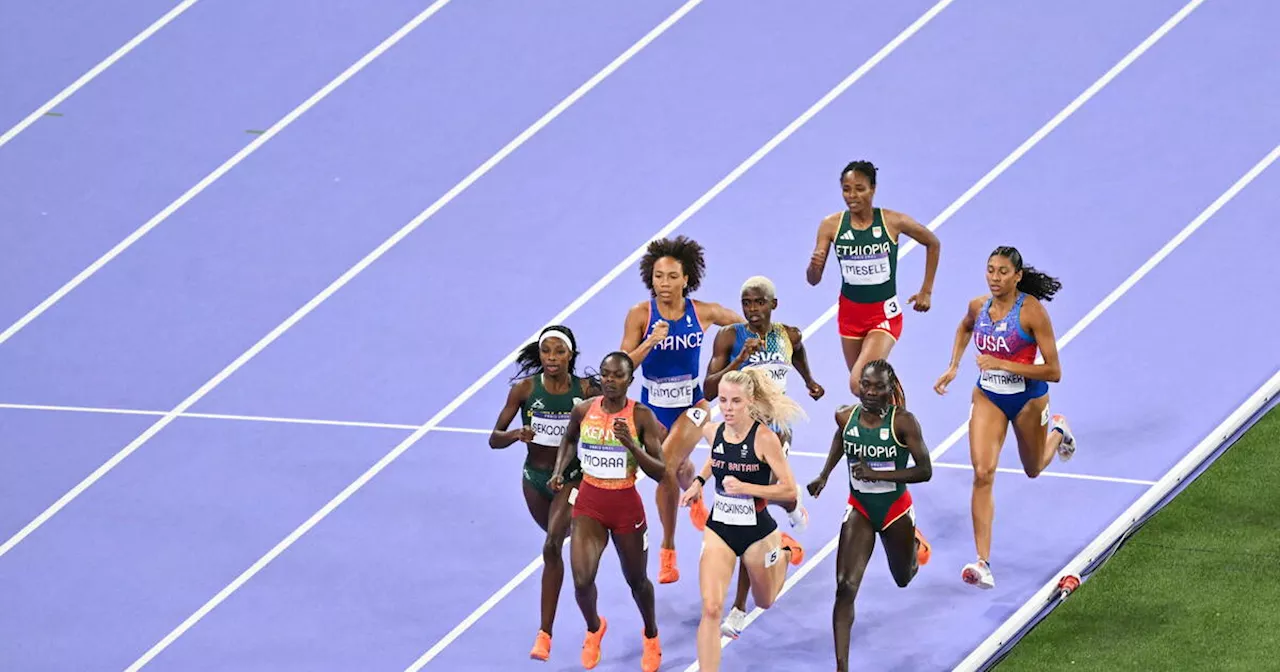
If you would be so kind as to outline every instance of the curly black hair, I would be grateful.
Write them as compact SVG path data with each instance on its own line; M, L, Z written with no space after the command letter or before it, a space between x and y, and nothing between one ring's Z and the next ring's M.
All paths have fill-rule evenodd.
M849 162L840 173L840 179L843 180L845 176L851 171L860 173L867 177L870 185L873 189L876 187L876 181L877 169L875 165L868 161L860 160Z
M1021 271L1023 276L1015 288L1019 291L1033 296L1042 301L1051 301L1055 293L1061 289L1062 283L1058 280L1030 266L1024 266L1024 262L1020 253L1016 248L1009 246L999 246L988 257L1002 256L1010 260L1016 271Z
M667 238L651 241L640 263L640 272L642 280L653 296L655 294L652 278L654 266L657 260L670 256L680 262L683 272L689 278L683 294L687 296L698 289L705 270L704 250L700 244L686 236L679 236L673 239Z

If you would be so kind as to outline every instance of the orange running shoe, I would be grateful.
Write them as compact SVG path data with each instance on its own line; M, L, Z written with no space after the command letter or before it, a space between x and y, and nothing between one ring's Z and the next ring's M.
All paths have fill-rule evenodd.
M797 566L802 563L804 556L804 551L802 546L793 537L783 532L781 535L783 547L790 547L791 551L791 555L790 564Z
M675 549L660 548L660 569L658 575L659 582L662 584L668 584L678 581L680 575L676 561L676 553Z
M931 546L917 527L915 533L915 538L917 542L917 562L919 566L927 565L931 556Z
M642 672L657 672L660 666L662 658L661 646L657 634L653 638L643 637Z
M530 653L531 659L546 661L549 659L551 648L551 636L544 631L540 630L537 635L534 646Z
M703 531L705 527L705 523L709 518L709 512L705 505L705 498L700 497L689 506L689 513L693 526L699 531Z
M601 616L600 619L600 628L594 633L587 631L585 638L581 656L581 661L585 669L593 669L600 661L602 657L601 648L602 639L607 630L607 620Z

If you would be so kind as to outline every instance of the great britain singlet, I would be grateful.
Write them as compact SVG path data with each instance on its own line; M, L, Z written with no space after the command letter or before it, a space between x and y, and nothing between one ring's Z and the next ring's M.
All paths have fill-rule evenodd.
M675 320L667 320L669 328L668 335L651 349L641 364L643 383L641 402L653 408L674 409L684 409L692 406L702 398L701 386L697 382L700 355L704 332L696 314L692 299L686 297L684 314ZM655 298L650 301L649 322L645 333L650 333L654 324L662 318Z
M583 396L580 380L575 376L570 377L571 382L569 392L561 394L550 394L543 384L542 373L533 377L533 389L529 396L522 404L521 408L524 424L532 428L535 434L533 444L555 448L559 446L568 426L571 412L576 404L582 400Z
M757 512L764 509L766 502L750 495L725 493L722 480L729 475L745 483L766 486L771 485L772 469L756 455L754 443L760 423L756 420L741 442L733 443L726 440L724 423L718 428L711 448L712 475L715 483L715 496L709 519L726 525L741 526L752 526L757 524Z
M979 354L987 354L998 359L1025 364L1033 364L1037 353L1036 341L1021 328L1020 315L1026 294L1019 292L1008 315L998 320L993 320L990 315L991 298L987 299L976 318L973 337L975 346ZM1017 394L1027 390L1027 381L1023 376L999 370L981 371L978 383L982 389L998 394Z
M863 406L857 405L843 428L842 438L847 465L851 497L863 502L868 509L887 507L906 491L906 484L886 481L864 481L853 477L853 468L862 457L873 470L886 471L906 469L910 453L906 446L899 442L893 430L897 406L890 405L879 427L867 428L859 424Z
M770 379L786 393L788 375L792 369L793 346L784 326L775 321L764 337L762 347L748 357L746 361L740 366L740 370L759 367L767 373ZM735 339L730 352L730 360L736 359L742 351L747 340L761 337L758 333L752 332L746 323L738 323L733 326L735 333Z
M602 408L603 396L596 396L580 423L578 454L584 475L584 480L598 487L609 489L616 489L634 486L638 465L631 452L615 437L613 427L615 418L625 418L634 441L639 444L639 439L634 418L634 400L628 398L625 406L618 413L609 413Z
M858 303L875 303L887 301L896 297L896 279L898 244L892 240L884 223L881 208L873 208L873 219L870 227L865 230L855 229L851 223L851 213L847 211L842 214L834 242L836 254L840 267L842 283L841 294L850 301Z

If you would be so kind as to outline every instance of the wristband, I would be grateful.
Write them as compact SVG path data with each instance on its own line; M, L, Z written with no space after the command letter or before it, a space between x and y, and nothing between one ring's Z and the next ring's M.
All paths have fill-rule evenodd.
M700 475L696 475L695 480L699 481L702 486L705 486L707 480Z

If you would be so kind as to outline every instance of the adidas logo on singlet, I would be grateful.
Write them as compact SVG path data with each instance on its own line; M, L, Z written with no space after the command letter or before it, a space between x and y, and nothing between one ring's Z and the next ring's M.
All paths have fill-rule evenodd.
M841 240L854 240L855 237L852 231L845 231L840 237Z

